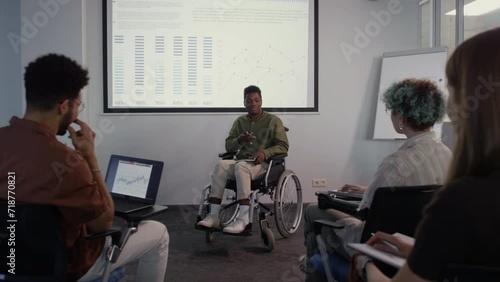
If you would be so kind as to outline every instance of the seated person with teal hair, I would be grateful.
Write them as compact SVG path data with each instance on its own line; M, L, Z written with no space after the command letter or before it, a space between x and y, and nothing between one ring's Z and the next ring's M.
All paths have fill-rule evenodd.
M444 185L424 210L422 219L417 227L414 245L408 244L389 234L378 232L366 242L372 246L407 258L406 262L392 278L387 277L364 255L357 256L353 262L359 275L366 281L375 282L476 281L500 281L497 270L500 266L498 231L500 227L500 186L500 138L499 134L500 122L500 28L497 27L476 35L470 38L457 47L447 62L446 71L449 92L448 105L448 114L454 127L456 138L449 174ZM396 245L397 251L381 247L381 239ZM472 108L470 101L474 101Z
M363 194L363 198L359 207L360 211L370 207L375 192L379 187L428 185L444 183L452 155L451 151L437 138L431 129L435 123L441 121L444 115L445 105L443 94L433 82L427 80L407 79L392 85L384 94L383 98L387 111L390 111L390 116L395 132L405 135L407 139L398 150L385 158L379 166L369 187L351 184L345 185L339 189L346 192ZM306 208L304 233L307 255L302 257L299 262L302 269L307 272L306 281L320 281L312 269L308 269L308 259L319 252L315 238L314 221L321 219L335 221L345 226L343 229L330 230L330 234L322 234L328 246L343 257L350 260L355 251L347 247L348 243L359 242L364 226L364 222L352 216L334 209L320 209L317 204L311 204Z

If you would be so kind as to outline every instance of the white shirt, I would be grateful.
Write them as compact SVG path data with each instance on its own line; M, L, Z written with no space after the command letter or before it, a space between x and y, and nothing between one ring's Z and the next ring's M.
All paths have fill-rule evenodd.
M380 187L428 185L437 184L443 184L447 175L449 165L451 161L452 153L441 141L436 138L434 132L430 131L413 137L409 139L395 152L384 159L378 168L374 178L364 194L359 209L369 208L371 204L376 189Z

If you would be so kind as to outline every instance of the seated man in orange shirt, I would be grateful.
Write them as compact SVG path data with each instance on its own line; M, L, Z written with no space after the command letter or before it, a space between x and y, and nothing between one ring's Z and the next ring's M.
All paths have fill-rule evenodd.
M107 231L112 224L114 213L114 204L104 182L94 150L94 133L87 124L77 118L78 114L84 107L81 91L88 83L88 72L74 61L62 55L51 54L40 57L26 66L25 81L27 108L24 118L12 117L10 125L0 129L0 198L7 198L7 172L14 172L16 176L16 202L54 205L60 213L60 225L67 249L68 266L67 273L67 281L91 281L102 275L105 263L105 252L111 240L88 240L84 237L89 233L97 233ZM139 260L137 275L137 281L164 281L168 254L169 236L165 225L154 221L142 221L137 232L131 236L113 268L119 267L131 261ZM56 135L64 135L68 130L76 151L57 141ZM76 123L81 130L72 129L71 123Z

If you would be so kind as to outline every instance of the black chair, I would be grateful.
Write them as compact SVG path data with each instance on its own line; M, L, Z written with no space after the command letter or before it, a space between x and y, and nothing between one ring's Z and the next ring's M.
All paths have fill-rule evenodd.
M361 243L366 242L375 232L380 231L392 234L396 232L413 237L418 224L422 217L423 208L430 202L435 191L441 187L441 185L426 185L424 186L384 187L378 188L375 192L373 200L369 210L367 212L365 223L361 238ZM348 272L345 268L349 266L348 260L341 264L341 269L335 269L339 265L329 265L327 256L340 256L336 254L325 255L327 249L323 249L324 243L320 235L323 226L331 228L343 228L337 224L333 223L328 224L323 221L314 221L317 226L315 229L316 236L320 250L323 254L323 257L318 255L311 260L321 262L327 276L331 276L328 281L335 279L345 282L346 276L338 277L340 273L344 274ZM376 264L387 275L392 276L397 270L385 264ZM339 261L338 257L332 261Z
M0 281L21 281L52 282L65 281L67 268L66 248L59 225L60 215L57 209L50 205L26 204L17 203L13 206L1 200L0 205L0 251L2 255L0 259ZM121 230L111 230L105 233L91 234L86 238L90 240L107 236L111 236L112 242L109 253L116 262L117 251L115 251L121 236ZM103 279L107 279L110 271L106 271Z
M372 235L370 234L380 231L388 233L393 233L397 232L408 236L413 237L418 224L422 217L423 208L430 202L435 191L443 186L440 185L425 185L423 186L399 187L382 187L376 190L374 197L366 218L365 224L361 238L361 243L366 242Z
M2 273L0 280L5 281L65 281L66 267L66 258L64 242L60 234L58 222L59 215L57 211L54 207L45 205L28 205L18 204L11 206L2 201L0 216L0 252L2 255L0 259L0 273Z
M496 282L500 281L500 266L473 265L461 264L457 264L453 263L448 265L440 280L444 282L474 282L478 281L485 282Z

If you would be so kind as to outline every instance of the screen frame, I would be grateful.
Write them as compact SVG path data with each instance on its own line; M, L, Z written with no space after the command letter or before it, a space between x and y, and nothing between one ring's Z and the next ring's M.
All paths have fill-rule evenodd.
M103 20L102 24L103 36L103 113L117 114L130 113L151 113L155 114L166 113L232 113L247 112L243 105L243 98L241 107L228 107L220 108L212 107L208 108L204 107L191 108L187 107L179 108L165 107L145 108L127 108L123 107L117 108L110 108L109 102L108 67L108 21L107 17L108 11L108 2L113 0L102 0ZM313 68L314 72L313 77L313 93L314 105L310 107L262 107L263 110L268 112L287 113L305 113L309 112L313 113L317 113L319 108L318 81L318 13L318 0L309 0L312 1L314 6L313 11L314 15L313 26Z
M160 161L151 160L112 154L110 158L105 178L105 182L108 190L114 198L129 199L133 199L134 201L141 202L149 204L154 204L156 201L164 165L164 162ZM117 173L118 165L120 161L132 162L136 162L142 164L152 165L152 169L149 184L148 182L147 192L145 198L136 197L122 194L116 193L112 191L112 187Z

